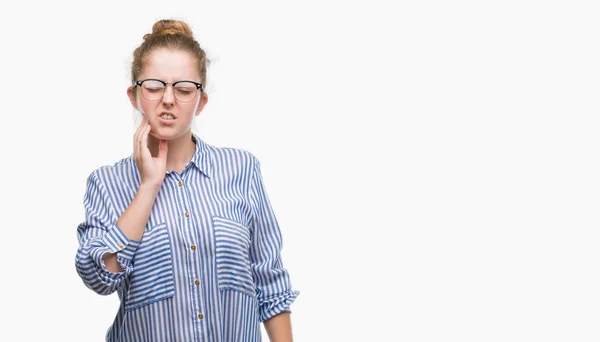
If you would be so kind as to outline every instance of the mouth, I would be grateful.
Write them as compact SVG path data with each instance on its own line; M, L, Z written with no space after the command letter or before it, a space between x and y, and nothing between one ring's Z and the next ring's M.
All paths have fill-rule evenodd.
M161 119L169 121L170 120L175 120L176 118L174 114L169 112L162 112L159 116Z

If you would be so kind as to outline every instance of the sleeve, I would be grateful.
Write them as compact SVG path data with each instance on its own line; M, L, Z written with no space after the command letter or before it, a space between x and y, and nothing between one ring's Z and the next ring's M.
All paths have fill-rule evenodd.
M128 238L116 224L117 218L106 189L100 181L94 171L88 178L85 196L83 201L85 209L85 220L77 226L77 233L79 244L75 262L77 272L87 287L101 295L109 295L118 289L126 278L133 270L132 259L140 242ZM106 253L117 253L117 260L124 270L120 272L110 272L105 265L102 257Z
M261 173L259 161L255 159L249 192L252 211L252 219L251 223L252 237L250 251L250 258L253 277L257 287L257 295L259 306L260 321L264 321L282 312L291 313L290 306L301 292L293 290L288 272L283 266L281 257L282 237L279 226L266 192Z

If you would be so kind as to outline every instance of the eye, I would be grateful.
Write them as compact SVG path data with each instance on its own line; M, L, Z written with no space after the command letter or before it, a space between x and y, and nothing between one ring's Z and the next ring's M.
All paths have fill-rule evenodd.
M178 93L184 95L188 95L192 93L192 90L188 88L184 88L178 87L176 89Z
M146 87L146 90L151 93L153 93L162 92L164 88L165 87Z
M150 80L143 82L143 87L150 92L156 93L154 92L160 92L164 90L164 86L161 82Z

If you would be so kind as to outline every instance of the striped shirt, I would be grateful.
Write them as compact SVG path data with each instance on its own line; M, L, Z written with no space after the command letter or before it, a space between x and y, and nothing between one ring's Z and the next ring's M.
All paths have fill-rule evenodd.
M85 219L77 228L79 245L75 259L76 269L86 286L101 295L109 295L116 291L120 299L120 306L115 319L106 334L106 341L173 341L248 342L261 341L260 322L282 312L291 312L289 306L301 292L292 289L289 275L281 260L282 235L264 186L259 162L253 154L242 149L211 146L192 133L197 150L182 172L168 171L154 204L142 238L138 241L129 239L117 225L117 221L134 197L140 182L139 172L131 155L113 164L97 168L89 175L84 199ZM109 272L101 257L106 253L116 253L123 272Z

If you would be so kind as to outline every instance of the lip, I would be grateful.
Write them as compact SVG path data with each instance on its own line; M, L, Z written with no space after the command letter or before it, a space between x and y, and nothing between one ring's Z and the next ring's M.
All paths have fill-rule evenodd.
M177 118L173 113L164 111L166 112L161 112L158 116L159 121L164 124L169 125L173 124L176 120ZM164 119L160 116L164 114L169 114L173 116L173 119Z

